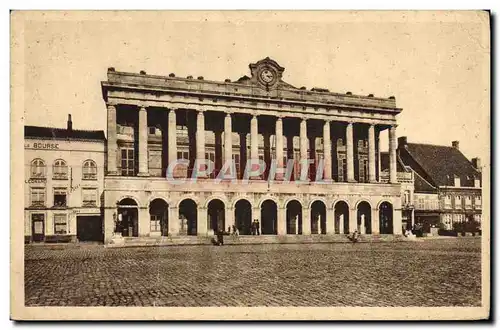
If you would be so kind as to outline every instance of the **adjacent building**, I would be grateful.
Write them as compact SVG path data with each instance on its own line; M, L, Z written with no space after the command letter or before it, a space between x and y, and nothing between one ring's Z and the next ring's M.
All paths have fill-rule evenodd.
M426 144L409 143L406 137L399 137L398 142L398 155L404 164L410 167L414 171L415 183L414 203L415 207L415 222L424 225L424 230L428 232L432 226L437 227L441 226L449 230L453 229L453 224L472 220L481 223L482 204L481 195L481 166L479 158L475 158L470 161L460 152L458 141L453 141L451 146L442 146Z
M25 242L45 242L98 241L103 241L103 225L101 213L101 197L104 189L105 147L105 137L103 131L74 130L70 114L65 129L57 128L33 126L25 126L24 158L25 162L25 191L24 195L25 205Z
M106 170L104 180L104 213L105 241L109 242L118 230L123 236L138 237L196 235L205 237L213 230L226 229L235 225L242 234L249 234L252 221L258 220L263 235L298 235L348 233L357 229L366 234L400 234L402 226L401 184L397 177L396 117L403 109L398 108L394 97L384 98L331 92L323 88L296 87L282 80L284 68L269 57L249 65L250 75L235 80L211 81L200 77L177 77L172 73L167 76L151 75L143 71L139 73L121 72L109 67L106 81L102 82L103 99L107 108ZM384 130L389 134L388 175L385 179L381 176L379 136ZM208 159L214 162L214 172L192 179L196 160ZM245 166L248 160L265 162L266 171L245 181ZM274 177L268 166L274 161L281 168L291 161L293 168L290 182L278 176ZM234 161L237 179L218 182L216 178L228 159ZM180 160L184 162L172 171L173 177L184 180L184 184L176 184L166 178L170 163ZM306 160L310 159L307 183L297 180Z

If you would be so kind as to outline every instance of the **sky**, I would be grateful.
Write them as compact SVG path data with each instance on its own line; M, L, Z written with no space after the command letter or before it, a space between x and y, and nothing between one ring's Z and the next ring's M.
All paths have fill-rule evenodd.
M136 14L107 12L99 15L72 12L65 15L58 13L33 15L24 25L23 51L24 69L24 125L65 127L68 113L72 114L74 129L106 129L106 107L102 97L100 83L106 79L107 67L114 67L117 71L138 72L144 69L148 74L167 75L173 71L177 76L203 76L209 80L237 79L249 73L248 65L268 56L285 68L283 80L295 86L327 88L333 92L363 95L373 94L377 97L396 96L397 106L404 110L398 117L397 136L407 136L409 142L450 145L453 140L460 140L460 149L469 159L474 157L489 158L489 31L487 16L474 13L426 13L408 12L404 13L290 12L283 13L187 12L164 13L146 12ZM383 147L388 144L382 136Z

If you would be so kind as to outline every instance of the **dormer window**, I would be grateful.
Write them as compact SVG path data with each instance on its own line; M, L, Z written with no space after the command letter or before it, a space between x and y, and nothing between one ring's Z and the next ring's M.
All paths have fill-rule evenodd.
M456 187L460 187L461 185L460 177L455 175L454 178L454 186Z
M481 187L480 180L479 178L475 177L474 180L474 186L475 188L479 188Z

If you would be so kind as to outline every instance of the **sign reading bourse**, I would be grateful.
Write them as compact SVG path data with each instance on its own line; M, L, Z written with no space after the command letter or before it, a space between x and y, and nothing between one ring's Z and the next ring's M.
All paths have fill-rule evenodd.
M58 150L59 148L59 143L55 143L39 142L34 142L32 143L25 143L24 147L26 148L37 149L54 150Z

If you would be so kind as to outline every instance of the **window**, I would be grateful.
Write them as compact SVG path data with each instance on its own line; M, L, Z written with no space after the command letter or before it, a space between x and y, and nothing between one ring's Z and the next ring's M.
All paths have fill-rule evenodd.
M465 199L465 208L467 209L471 209L472 207L472 200L471 196L467 196Z
M462 207L462 203L461 196L455 196L455 209L461 209Z
M211 162L213 167L214 165L215 167L215 153L213 152L207 152L209 153L205 153L205 158L206 160ZM215 178L216 173L214 172L216 171L211 171L210 175L209 173L209 178ZM208 164L204 166L209 166ZM206 168L208 167L203 167Z
M36 159L32 161L31 166L31 177L34 178L45 178L45 164L43 160L39 159Z
M159 215L155 215L153 214L151 215L150 216L150 231L153 232L160 232L161 230L161 218Z
M66 188L54 188L54 206L57 207L66 207L67 205L67 195Z
M86 160L83 165L83 179L86 180L96 180L97 178L97 168L96 163L92 160Z
M337 139L337 146L343 146L344 144L343 145L343 140L344 139L341 138Z
M368 182L368 177L367 179L368 173L368 160L365 158L360 158L359 161L359 182Z
M38 188L33 187L35 188L31 188L31 205L34 206L44 206L45 204L45 188L36 187Z
M235 174L237 178L241 178L242 177L242 173L240 173L240 155L238 154L234 154L233 152L232 157L234 164L236 173Z
M444 207L446 208L450 208L452 207L451 202L451 196L448 195L444 197Z
M149 127L149 135L155 135L156 133L156 127Z
M183 178L186 178L188 174L188 166L179 164L179 165L176 166L175 170L176 176ZM178 151L177 154L177 160L188 160L189 162L189 151Z
M55 214L54 217L54 232L56 235L59 234L67 234L67 218L66 214Z
M460 177L455 175L454 178L454 186L456 187L460 187L461 184Z
M476 196L475 198L474 205L476 209L481 209L481 196Z
M134 153L134 149L132 148L123 148L125 149L121 149L121 170L122 176L134 176L135 174L135 166Z
M97 189L95 188L82 188L83 200L83 206L86 207L93 207L97 206Z
M341 182L345 182L347 178L347 166L346 159L343 157L338 159L338 181Z
M476 188L480 188L481 184L480 186L480 182L479 178L474 178L474 187Z
M420 209L424 209L425 205L425 201L424 198L419 198L418 200L418 204L417 208Z
M68 177L68 168L65 161L61 159L59 159L55 161L53 165L53 178L56 179L67 179Z

